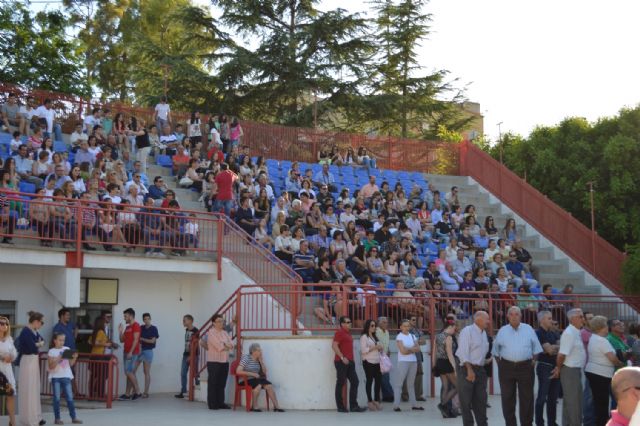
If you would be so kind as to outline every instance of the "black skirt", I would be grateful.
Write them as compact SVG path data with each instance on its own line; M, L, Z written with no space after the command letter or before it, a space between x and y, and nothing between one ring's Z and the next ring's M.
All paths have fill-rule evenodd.
M247 380L247 383L252 387L250 388L255 388L260 385L264 386L269 385L271 385L271 382L264 378L251 378Z
M454 373L455 370L451 364L448 359L436 359L435 367L434 367L433 371L435 376L438 377L441 375Z

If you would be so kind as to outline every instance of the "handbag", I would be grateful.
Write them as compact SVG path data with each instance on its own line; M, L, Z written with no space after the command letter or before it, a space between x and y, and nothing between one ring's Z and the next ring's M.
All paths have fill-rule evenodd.
M15 394L15 390L4 374L0 372L0 396L12 396Z
M179 182L179 185L182 186L187 187L185 186L190 186L194 183L193 180L186 176L185 176L181 178Z
M381 351L380 354L380 369L382 374L385 374L390 372L392 368L392 363L390 358L385 352Z

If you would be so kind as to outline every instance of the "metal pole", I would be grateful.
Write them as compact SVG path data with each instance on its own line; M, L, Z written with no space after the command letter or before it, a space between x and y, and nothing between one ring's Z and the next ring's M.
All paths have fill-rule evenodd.
M586 184L589 186L590 197L591 217L591 241L592 245L591 249L592 253L592 270L595 277L596 271L596 252L595 247L596 249L595 238L596 234L595 229L595 219L594 196L594 181L591 181Z
M497 123L499 135L499 143L498 141L499 147L500 163L503 164L503 149L502 142L501 125L503 124L502 120L501 122Z

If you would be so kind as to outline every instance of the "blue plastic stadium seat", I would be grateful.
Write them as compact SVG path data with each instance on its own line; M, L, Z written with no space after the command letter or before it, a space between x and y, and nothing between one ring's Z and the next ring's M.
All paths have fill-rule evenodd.
M19 188L20 192L27 193L31 193L35 194L36 192L36 185L28 182L22 181L20 182L19 183Z
M54 141L53 148L54 148L54 152L64 152L68 150L68 148L65 142L61 141Z
M158 155L157 158L157 163L158 165L163 167L172 168L173 166L172 160L170 156L166 155Z

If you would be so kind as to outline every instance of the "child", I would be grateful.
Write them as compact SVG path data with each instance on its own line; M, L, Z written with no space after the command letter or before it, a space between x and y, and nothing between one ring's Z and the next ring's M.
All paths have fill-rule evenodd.
M194 248L198 248L199 234L199 225L197 222L196 216L193 212L189 216L189 220L185 223L184 227L184 231L186 236L186 247L188 247L191 242Z
M73 398L71 383L74 377L71 368L77 361L78 353L74 353L70 359L63 358L63 353L70 348L64 346L65 338L64 333L53 333L53 346L48 353L48 374L52 384L53 394L53 407L56 425L64 424L61 419L60 410L60 402L61 392L65 393L64 394L73 424L82 424L83 422L77 418Z

